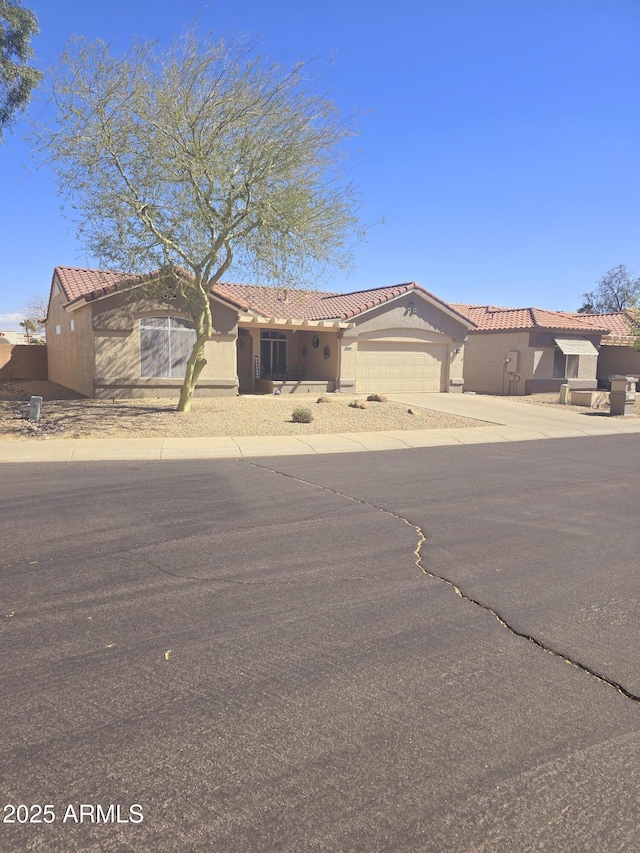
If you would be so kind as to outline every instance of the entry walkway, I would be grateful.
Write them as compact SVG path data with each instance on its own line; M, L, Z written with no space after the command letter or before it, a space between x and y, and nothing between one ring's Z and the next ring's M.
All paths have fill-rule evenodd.
M332 434L328 435L254 437L104 439L64 439L0 441L0 462L52 462L75 461L205 459L354 452L451 445L461 445L586 436L616 435L640 432L640 418L613 418L588 411L582 413L480 395L435 394L391 394L388 398L412 408L429 409L475 419L482 423L478 427L427 430Z

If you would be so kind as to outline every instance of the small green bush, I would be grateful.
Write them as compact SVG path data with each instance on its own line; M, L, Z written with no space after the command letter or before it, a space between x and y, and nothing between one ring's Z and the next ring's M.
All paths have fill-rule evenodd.
M313 419L313 415L310 409L303 407L298 407L293 410L292 415L292 422L297 423L310 423Z
M360 400L354 400L347 405L352 408L361 409L365 409L367 408L366 403Z
M384 403L388 401L386 396L375 393L368 396L366 401Z

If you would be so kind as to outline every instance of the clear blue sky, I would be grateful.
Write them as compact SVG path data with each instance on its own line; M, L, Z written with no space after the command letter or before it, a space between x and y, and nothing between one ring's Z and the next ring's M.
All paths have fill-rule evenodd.
M231 29L257 35L269 55L284 62L335 52L335 63L326 66L323 79L343 113L361 110L359 152L352 174L362 193L364 222L387 221L371 230L368 242L358 248L355 269L348 277L339 272L328 287L342 291L414 280L449 301L573 310L606 270L621 263L640 275L640 2L636 0L402 0L377 4L367 0L326 0L310 3L299 0L238 0L234 3L196 0L113 0L100 4L79 0L24 0L39 16L41 33L34 43L40 68L54 64L72 33L114 42L115 47L126 48L134 36L168 41L199 16L202 29L223 32ZM52 177L46 170L27 172L30 156L26 122L20 122L0 150L1 225L0 328L13 328L29 296L47 293L55 265L97 266L75 237L74 225L61 214Z

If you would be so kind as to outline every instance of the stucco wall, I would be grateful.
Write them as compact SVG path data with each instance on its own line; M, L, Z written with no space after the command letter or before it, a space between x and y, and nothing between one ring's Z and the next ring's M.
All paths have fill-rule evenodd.
M62 292L51 297L47 326L50 379L90 397L178 397L182 379L144 378L140 376L140 342L139 319L151 316L170 316L187 317L183 307L178 300L169 303L155 303L149 299L135 300L126 294L116 294L80 306L74 310L64 310ZM236 352L236 311L213 301L214 336L205 346L206 365L198 381L196 396L236 395L237 391Z
M182 386L182 379L140 377L140 340L139 321L145 317L172 316L188 318L179 299L169 305L145 299L133 301L124 294L115 294L92 304L95 341L95 397L177 397ZM196 386L195 396L210 396L233 395L237 394L236 349L236 312L214 300L212 304L214 335L205 345L205 357L207 361Z
M466 326L415 292L409 292L396 301L379 306L354 319L355 327L344 332L341 342L341 357L339 385L343 391L357 391L356 380L358 341L371 341L404 343L409 350L412 343L430 343L443 345L445 368L448 375L443 377L445 390L461 390L462 386L455 380L462 380L465 354L463 343L468 333Z
M95 361L95 351L92 324L91 307L85 304L72 311L65 311L63 307L64 299L57 283L54 279L53 291L57 291L51 298L46 326L47 335L48 371L50 380L90 397L94 396L93 380Z
M636 375L640 374L640 351L637 350L630 346L619 346L603 345L600 349L597 368L597 375L599 379L607 379L612 375Z
M464 367L464 389L483 393L500 395L511 394L519 395L558 390L563 383L568 382L572 388L595 388L597 355L580 355L578 365L578 378L569 380L554 378L554 355L556 347L554 338L561 334L552 332L525 332L471 332L466 347ZM518 381L514 381L514 374L507 372L504 360L511 352L518 352L517 372ZM561 337L572 337L565 333ZM600 339L594 338L594 345Z
M48 379L47 358L47 349L45 345L3 344L0 347L0 380L44 380Z
M580 355L578 362L578 377L573 379L559 378L554 378L554 359L556 347L555 337L587 339L597 348L600 342L600 334L574 335L566 332L543 330L531 331L530 343L533 352L534 366L532 375L526 378L526 393L539 393L559 390L562 384L569 384L572 389L580 390L595 389L597 384L596 373L597 355Z
M596 376L597 368L598 355L580 355L578 363L578 379L590 381L594 380Z
M344 333L346 335L369 339L380 337L380 333L385 333L384 338L391 340L394 336L388 337L390 330L402 330L398 340L413 337L417 340L437 342L463 342L467 334L467 328L463 323L456 320L415 292L409 292L397 300L374 308L354 320L356 328Z
M464 389L481 393L501 395L506 393L525 394L524 381L531 376L533 369L533 353L529 347L529 332L501 332L485 333L472 331L465 346L464 361ZM507 373L504 361L509 352L518 352L517 375L521 377L517 384Z
M305 378L309 380L326 381L335 380L338 374L339 356L340 347L336 330L331 331L320 328L297 331L294 336L297 363L303 367ZM313 347L313 341L317 337L319 346ZM325 350L328 346L329 358L325 358Z

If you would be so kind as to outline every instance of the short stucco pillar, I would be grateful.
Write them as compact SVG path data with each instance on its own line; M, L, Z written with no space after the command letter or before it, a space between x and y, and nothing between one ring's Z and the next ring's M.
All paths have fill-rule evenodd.
M568 404L570 396L570 384L562 384L560 387L559 404Z
M610 409L610 415L633 415L635 406L636 396L636 378L631 376L616 376L611 376Z

